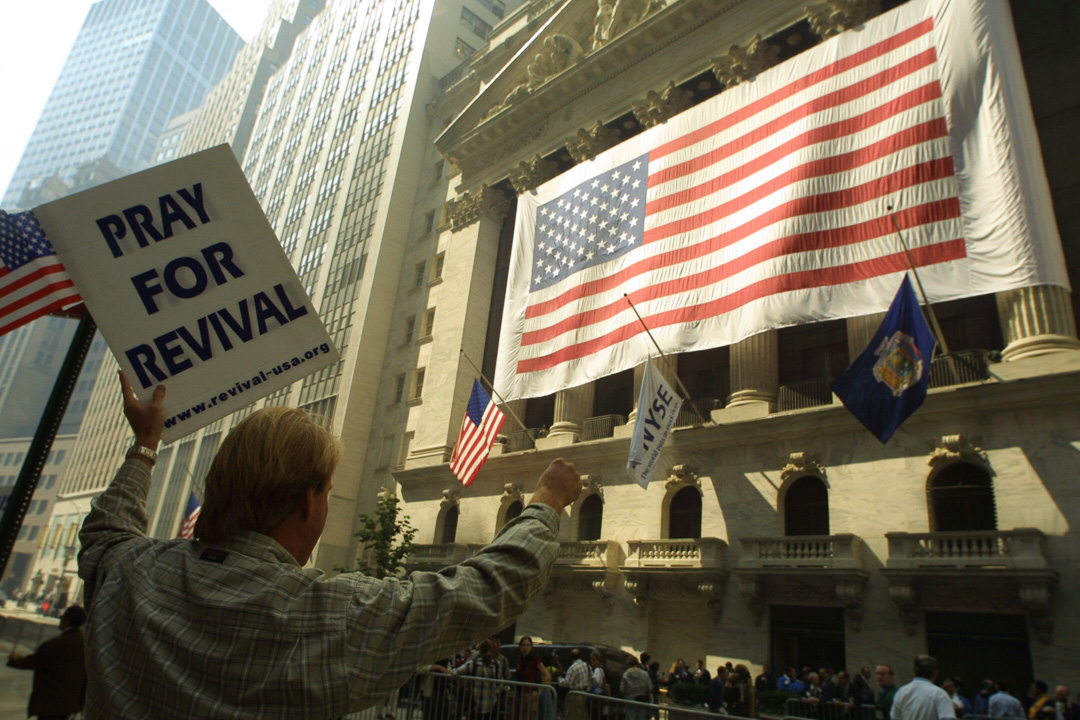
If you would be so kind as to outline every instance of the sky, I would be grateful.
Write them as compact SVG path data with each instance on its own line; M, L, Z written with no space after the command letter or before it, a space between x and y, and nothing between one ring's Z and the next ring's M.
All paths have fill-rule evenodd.
M0 50L0 91L4 94L0 106L0 196L6 189L35 125L93 0L37 0L33 2L15 0L3 3L0 13L0 25L4 30ZM245 41L251 41L261 24L270 0L208 0L211 4Z

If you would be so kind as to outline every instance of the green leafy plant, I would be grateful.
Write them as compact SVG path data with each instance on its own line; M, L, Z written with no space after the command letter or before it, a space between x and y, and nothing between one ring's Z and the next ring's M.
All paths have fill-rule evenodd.
M365 513L359 513L360 527L354 534L362 545L365 551L358 560L356 569L380 579L390 576L396 576L405 568L405 561L415 548L413 540L417 532L411 525L409 516L402 514L398 507L399 499L393 495L388 493L380 496L375 516L370 516Z

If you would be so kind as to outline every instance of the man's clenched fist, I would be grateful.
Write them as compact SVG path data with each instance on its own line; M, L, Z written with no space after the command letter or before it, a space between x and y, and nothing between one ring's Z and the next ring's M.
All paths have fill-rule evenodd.
M540 503L547 504L560 514L566 506L574 502L580 494L582 487L580 476L574 464L559 458L552 462L540 477L536 490L531 499L531 503Z

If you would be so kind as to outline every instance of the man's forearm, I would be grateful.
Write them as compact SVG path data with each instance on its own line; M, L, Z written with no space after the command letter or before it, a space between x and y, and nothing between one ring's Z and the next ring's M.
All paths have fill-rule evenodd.
M127 459L121 467L107 489L91 502L91 510L84 522L80 532L79 574L88 584L92 583L98 564L106 552L115 545L126 540L145 537L148 527L146 503L150 482L150 467L139 459Z

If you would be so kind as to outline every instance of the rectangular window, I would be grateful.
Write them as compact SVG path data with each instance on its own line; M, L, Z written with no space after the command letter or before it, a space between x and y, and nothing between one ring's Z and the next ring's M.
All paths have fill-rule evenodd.
M486 41L491 33L492 26L484 21L476 14L464 7L461 9L460 23L471 31L482 40Z
M422 339L432 338L435 314L435 308L430 308L425 311L423 319Z
M398 404L403 400L406 375L402 374L395 377L394 398L393 400L394 404Z
M479 4L488 10L500 19L504 18L505 12L505 4L499 0L477 0Z
M442 278L445 252L440 252L434 257L432 265L430 282L434 283L440 281Z
M435 211L433 210L425 214L424 227L424 233L429 234L433 231L434 227L435 217Z
M424 284L425 278L426 263L422 262L415 265L414 284L414 288L419 288Z
M412 385L410 393L410 400L419 400L422 395L423 387L425 376L425 368L419 368L414 371Z
M442 177L444 166L444 161L440 160L434 164L434 180L437 181L441 179Z
M405 319L404 336L403 344L408 344L412 342L415 330L416 320L415 316L411 316Z
M454 51L457 58L464 60L475 54L476 50L467 43L459 38L455 38L455 47ZM438 180L440 176L436 175L436 180Z

